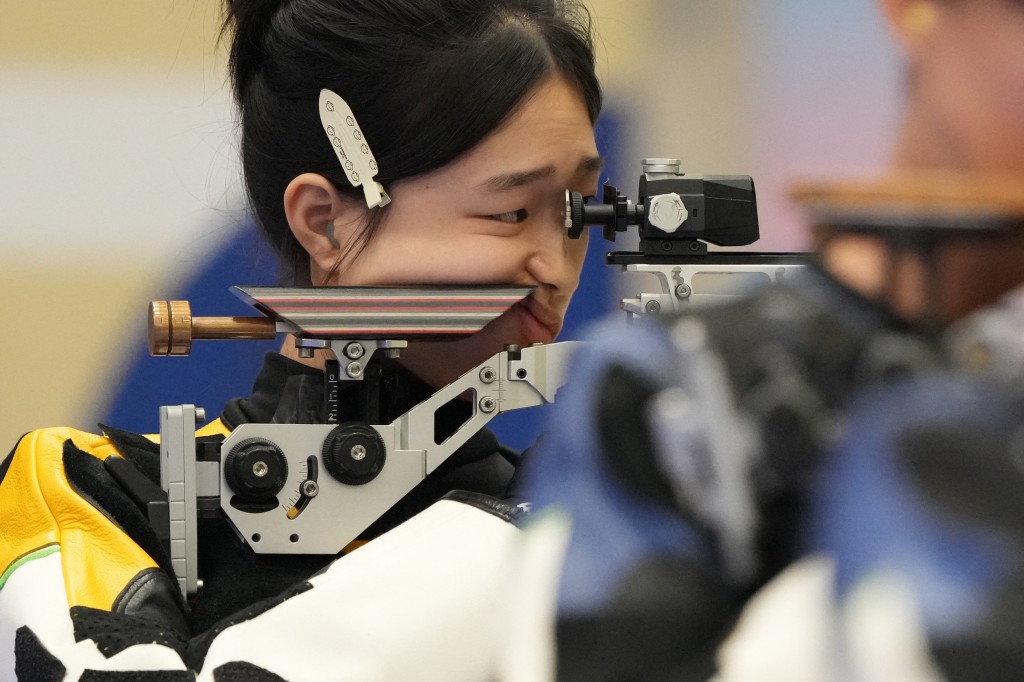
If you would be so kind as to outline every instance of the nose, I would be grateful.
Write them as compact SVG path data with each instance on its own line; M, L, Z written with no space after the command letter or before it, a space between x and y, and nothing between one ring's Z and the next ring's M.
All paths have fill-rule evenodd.
M564 295L571 295L577 288L587 246L587 236L585 232L579 239L569 239L564 223L564 219L555 212L549 216L545 216L534 225L532 249L526 264L527 273L539 283L547 286Z

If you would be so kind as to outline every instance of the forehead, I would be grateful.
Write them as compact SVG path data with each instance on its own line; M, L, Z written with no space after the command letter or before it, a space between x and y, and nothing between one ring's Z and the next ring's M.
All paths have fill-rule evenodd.
M452 174L468 180L482 175L552 166L560 173L574 172L583 158L596 156L597 152L593 129L584 101L578 91L561 77L553 77L538 85L504 124L447 168Z

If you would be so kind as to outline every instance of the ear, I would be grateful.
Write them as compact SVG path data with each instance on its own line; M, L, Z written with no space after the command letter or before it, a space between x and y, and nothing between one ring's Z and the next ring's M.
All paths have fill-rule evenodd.
M913 61L935 32L941 9L935 0L879 0L882 10L889 28L902 47L905 54Z
M293 178L284 192L284 207L289 226L298 241L309 255L312 284L323 285L330 272L336 271L337 265L366 223L366 206L341 195L330 181L318 174L306 173Z

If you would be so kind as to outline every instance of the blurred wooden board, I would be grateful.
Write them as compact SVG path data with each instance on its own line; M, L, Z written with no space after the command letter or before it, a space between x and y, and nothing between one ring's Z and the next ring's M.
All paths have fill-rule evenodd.
M1011 229L1024 224L1024 174L1018 176L972 175L931 171L892 174L871 180L832 180L800 182L792 187L789 193L794 202L803 209L814 224L841 229L940 228L976 231Z

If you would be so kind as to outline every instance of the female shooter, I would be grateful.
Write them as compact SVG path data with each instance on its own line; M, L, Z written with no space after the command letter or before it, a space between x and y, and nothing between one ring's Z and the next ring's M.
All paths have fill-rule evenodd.
M565 0L229 0L225 31L231 38L230 79L240 114L243 171L255 219L298 285L508 284L535 287L533 294L472 336L455 342L410 344L398 362L382 367L386 397L381 410L394 417L509 343L525 345L554 340L578 280L586 244L565 238L561 213L565 188L593 195L601 166L592 129L602 103L586 10ZM26 435L0 469L0 507L4 515L0 546L0 677L26 679L74 678L84 670L118 670L177 679L251 678L302 679L484 675L487 655L473 650L472 637L490 631L468 584L447 591L438 584L394 585L392 597L362 612L325 587L347 584L351 597L390 592L387 571L409 556L387 544L393 561L373 564L370 546L362 551L363 572L336 574L334 557L253 556L222 520L199 522L200 591L186 606L173 583L166 553L131 493L146 487L138 472L158 480L158 450L151 439L110 429L100 436L67 429L46 429ZM199 441L216 441L244 423L311 423L321 420L322 357L300 358L289 339L279 355L269 356L250 397L231 401L220 418L200 430ZM453 489L504 497L515 468L515 458L482 432L367 531L365 541L403 523ZM353 187L320 121L318 99L327 89L346 101L379 166L376 179L390 203L368 201L363 187ZM419 542L421 558L463 557L455 545L430 552ZM419 597L390 617L386 611L410 589ZM487 573L493 557L463 566L467 574Z

